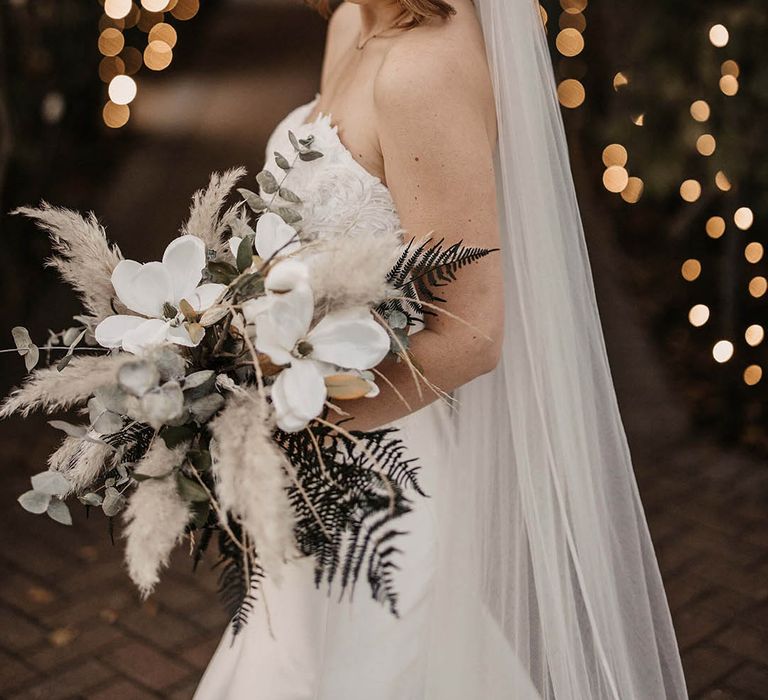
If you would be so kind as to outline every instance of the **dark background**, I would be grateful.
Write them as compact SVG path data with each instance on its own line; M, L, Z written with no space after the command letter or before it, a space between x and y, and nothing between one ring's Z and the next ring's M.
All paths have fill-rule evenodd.
M768 370L768 341L751 346L743 335L749 326L768 326L765 298L750 295L749 282L768 273L765 258L750 263L744 254L748 243L766 243L768 172L764 123L768 114L768 60L764 46L768 17L763 1L544 2L558 80L578 80L587 93L581 106L564 110L603 319L621 406L680 641L692 698L768 698L768 495L766 417L768 376L752 386L757 367ZM109 23L98 0L0 0L0 211L42 199L79 210L94 210L128 258L156 260L185 217L191 194L206 183L209 173L240 164L257 173L268 134L284 113L315 96L325 24L297 0L201 0L172 0L164 17L144 13L138 28ZM215 598L215 576L205 568L193 576L181 551L156 596L142 606L122 570L121 545L111 546L103 519L78 513L73 529L24 513L15 501L56 443L56 433L39 418L0 424L3 478L0 499L0 698L189 698L226 622ZM0 283L4 326L24 325L43 343L47 328L62 329L78 309L74 297L43 265L49 243L27 222L4 214L0 219ZM123 31L128 46L145 49L148 29L161 20L174 26L179 36L171 65L164 71L141 70L134 75L139 87L128 124L117 130L104 126L102 112L107 96L97 41L101 30L113 25ZM643 195L635 204L603 187L603 149L612 143L627 148L629 174L643 180ZM23 362L13 354L0 355L0 377L4 392L23 378ZM586 43L577 56L564 56L555 44L561 29L576 28ZM726 59L738 62L738 93L727 97L720 85ZM682 200L679 186L690 178L702 183L701 196L691 203ZM751 208L756 222L745 232L734 224L734 213L742 206ZM729 44L718 49L708 38L711 25L728 26ZM733 356L722 364L713 359L713 346L722 339L733 343ZM689 323L690 308L705 303L711 316L701 328ZM716 137L718 150L707 158L696 151L702 133ZM712 115L705 123L691 118L693 101L707 100ZM706 235L707 220L722 216L727 229L719 239ZM689 282L680 273L686 259L700 262L701 275ZM717 172L725 172L731 188L723 192L714 182ZM566 54L574 36L567 31L559 44Z

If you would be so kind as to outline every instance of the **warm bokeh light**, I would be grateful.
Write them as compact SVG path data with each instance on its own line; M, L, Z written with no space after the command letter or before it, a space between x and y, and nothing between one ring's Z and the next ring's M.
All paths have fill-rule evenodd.
M701 263L696 259L687 259L681 267L681 274L686 281L695 281L701 275L702 269Z
M113 19L123 19L130 13L132 6L132 0L105 0L104 5L104 13L109 17Z
M579 55L583 51L585 44L584 39L581 33L575 29L571 28L566 28L559 33L556 40L556 45L558 50L563 56L572 57Z
M558 97L561 105L567 108L572 109L578 108L584 103L586 96L586 92L582 83L576 79L565 79L558 86Z
M689 322L696 327L700 327L706 324L710 318L710 311L709 307L703 304L697 304L690 309L689 314Z
M644 183L642 179L638 177L630 177L626 188L621 192L621 196L624 201L631 204L636 204L641 198L644 191Z
M136 97L137 91L137 86L135 81L130 77L126 75L119 75L112 79L108 88L108 93L111 101L117 105L127 105Z
M620 72L615 75L613 82L614 89L618 91L620 89L627 86L630 83L629 78L624 72Z
M734 216L734 222L739 229L745 231L750 229L754 222L754 212L748 207L741 207L736 212Z
M124 36L120 30L113 28L106 28L101 33L98 40L98 47L101 54L108 57L115 56L121 52L124 46Z
M583 13L586 9L588 4L588 0L560 0L560 4L565 13L572 14Z
M709 157L713 155L716 149L716 139L710 134L702 134L697 140L696 146L697 150L701 155Z
M610 192L618 194L625 190L629 183L629 176L627 170L623 167L616 165L607 168L603 177L603 182L606 189Z
M722 63L721 70L722 75L731 75L737 78L740 76L740 66L736 61L732 60L727 60Z
M163 41L157 40L150 42L144 52L144 61L147 67L153 70L158 71L163 70L171 64L173 57L172 48Z
M749 386L753 386L757 384L761 381L763 373L762 368L758 365L751 365L745 369L743 377L745 383Z
M168 45L171 49L175 47L177 40L177 32L170 24L164 23L157 23L150 31L148 37L149 41L161 41Z
M706 232L709 237L715 239L720 238L725 233L726 227L725 219L719 216L715 216L710 218L707 222L706 227Z
M722 48L728 44L730 37L727 28L721 24L717 24L710 28L709 37L710 41L715 47Z
M748 345L755 347L761 344L765 337L765 330L760 324L753 324L748 327L745 332L745 339Z
M721 91L727 96L735 96L739 90L739 82L737 78L731 75L725 75L721 77L719 84Z
M690 112L692 117L699 122L706 122L711 117L711 110L708 103L703 100L698 100L691 104Z
M571 28L583 33L586 29L587 24L585 15L581 13L570 14L563 12L559 19L559 27L562 29L566 29Z
M104 106L102 114L103 120L106 125L111 128L121 128L128 122L130 115L130 108L126 105L119 105L110 101Z
M758 242L750 242L745 249L745 257L748 262L755 264L761 261L764 255L764 248L762 244Z
M151 12L160 12L164 10L169 4L168 0L141 0L142 7Z
M128 75L133 75L139 71L143 64L143 57L141 52L134 47L127 47L121 52L120 56L125 66L124 73Z
M195 16L199 10L200 6L199 0L178 0L176 4L170 11L175 18L181 20L188 20Z
M702 191L702 186L697 180L691 179L683 182L680 188L680 195L684 201L691 203L696 202L701 197Z
M749 284L749 293L756 298L760 298L765 295L768 290L768 280L762 276L757 276L752 279Z
M724 363L730 360L734 354L734 346L729 340L719 340L714 346L712 350L713 358L719 363Z
M125 64L121 57L105 57L100 61L98 70L100 80L105 83L109 83L113 78L125 72Z
M634 125L640 127L644 126L645 118L645 114L639 114L632 116L631 119Z
M603 162L606 167L615 166L625 166L628 161L628 153L625 147L620 144L611 144L604 149L602 155Z
M727 192L731 190L732 186L730 181L726 174L722 171L717 171L715 178L715 183L718 189L722 191Z

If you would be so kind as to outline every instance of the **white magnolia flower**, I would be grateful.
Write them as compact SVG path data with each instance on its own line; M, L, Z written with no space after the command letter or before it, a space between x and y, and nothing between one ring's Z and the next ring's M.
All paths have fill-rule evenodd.
M256 333L255 344L257 349L268 356L276 365L290 365L279 374L272 388L272 397L279 427L288 432L300 431L322 412L327 396L325 376L338 373L338 367L362 372L378 365L388 354L390 347L389 336L383 327L375 321L366 306L330 312L311 328L314 312L314 295L308 283L309 272L303 263L290 260L275 265L267 280L268 295L245 306L244 312L248 321L254 324Z
M286 256L298 250L301 246L297 231L283 220L280 216L271 212L263 214L259 219L256 228L254 243L257 254L263 259L268 260L277 255ZM231 250L234 256L237 257L239 247L243 239L234 235L229 241Z
M199 286L206 263L205 245L201 239L188 234L175 239L166 249L161 262L139 263L132 260L123 260L114 269L111 280L118 298L134 315L118 315L107 317L95 328L96 341L104 347L113 348L121 347L128 352L137 353L150 346L168 342L190 347L197 345L183 324L183 317L178 311L181 300L186 300L196 312L200 313L211 307L227 287L221 284L204 284ZM167 312L171 307L177 311L171 318Z

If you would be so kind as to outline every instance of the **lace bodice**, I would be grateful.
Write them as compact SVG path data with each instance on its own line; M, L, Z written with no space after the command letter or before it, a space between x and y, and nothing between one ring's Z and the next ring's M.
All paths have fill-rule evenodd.
M301 228L308 234L322 237L347 233L351 235L360 230L385 233L400 230L400 222L392 197L386 185L357 162L341 140L330 116L321 114L313 121L305 123L316 104L316 100L294 110L278 125L268 142L265 167L280 181L285 173L277 166L274 153L278 152L291 160L295 152L287 134L291 130L300 140L314 135L314 148L324 154L322 158L308 162L301 161L289 174L284 185L302 199L302 204L296 205L286 202L278 202L298 209L303 217Z

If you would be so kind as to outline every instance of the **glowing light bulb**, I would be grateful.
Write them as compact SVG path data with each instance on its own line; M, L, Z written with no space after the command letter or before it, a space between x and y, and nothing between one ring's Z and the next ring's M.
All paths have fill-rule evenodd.
M118 105L126 105L133 101L137 93L137 86L135 81L130 76L124 75L118 75L109 82L108 93L111 101Z

